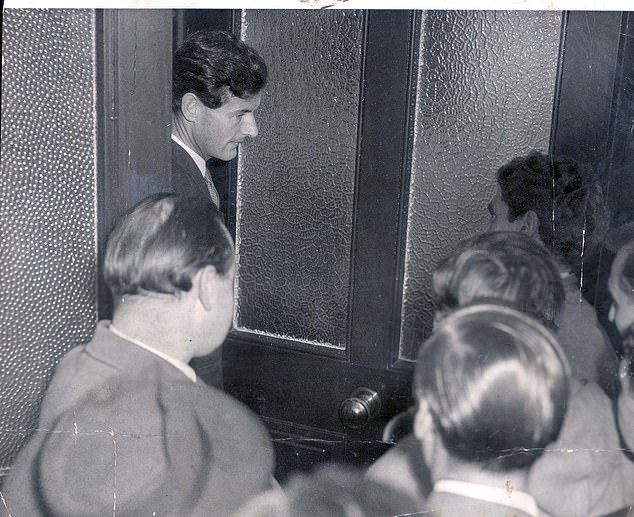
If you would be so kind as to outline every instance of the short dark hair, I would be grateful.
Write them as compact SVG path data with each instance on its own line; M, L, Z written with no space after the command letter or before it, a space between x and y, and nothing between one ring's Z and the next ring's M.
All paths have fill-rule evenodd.
M460 309L441 322L419 352L415 373L415 392L419 403L426 404L438 433L449 454L464 461L477 463L484 469L499 472L528 467L559 434L565 412L568 394L569 365L553 334L533 318L510 308L492 304L479 304Z
M122 217L109 236L105 256L104 273L105 281L115 297L150 292L173 294L189 291L192 286L192 279L199 270L208 265L214 266L218 274L226 275L233 263L233 244L223 222L222 216L214 206L200 198L184 198L174 194L157 194L143 200Z
M564 264L579 277L583 258L597 250L607 227L608 220L601 187L590 169L568 157L558 157L534 151L527 155L513 159L498 170L497 178L503 200L509 208L508 215L510 222L532 210L537 214L539 221L539 234L542 241L555 255Z
M231 94L242 99L255 95L265 86L267 78L267 66L258 53L230 32L202 30L190 34L175 53L173 61L172 86L172 109L175 114L180 113L182 96L189 92L195 94L205 106L212 109L220 107Z
M491 301L502 302L539 320L551 329L558 328L562 309L565 299L565 292L558 268L550 252L524 234L517 232L498 231L484 233L461 241L452 252L439 263L433 274L432 283L433 296L438 316L476 301Z

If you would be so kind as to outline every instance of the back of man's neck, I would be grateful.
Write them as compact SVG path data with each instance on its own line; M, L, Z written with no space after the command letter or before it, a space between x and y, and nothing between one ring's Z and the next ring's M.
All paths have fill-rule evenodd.
M446 470L438 476L434 476L437 480L439 477L500 488L506 488L510 485L514 490L526 491L528 484L528 470L516 470L505 472L499 472L483 469L479 465L452 459L448 462Z
M177 360L187 363L194 357L187 345L188 339L184 327L185 318L178 318L178 308L170 303L151 300L138 301L128 297L128 306L116 308L112 321L112 325L123 334Z
M178 144L190 153L192 152L200 156L200 154L188 129L184 122L179 117L173 117L172 124L171 138Z

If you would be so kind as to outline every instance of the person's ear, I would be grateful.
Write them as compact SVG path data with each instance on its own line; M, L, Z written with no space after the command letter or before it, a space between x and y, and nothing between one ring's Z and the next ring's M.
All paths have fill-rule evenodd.
M426 440L433 431L433 420L427 403L423 398L419 398L418 406L414 421L414 435L420 440Z
M195 94L189 92L184 94L181 100L181 111L184 117L187 121L192 122L196 120L198 116L200 110L201 102Z
M414 423L414 433L416 437L422 444L422 450L426 465L428 466L433 482L443 477L447 470L447 453L440 437L434 425L432 417L427 404L423 399L419 399L419 406Z
M615 316L616 312L616 307L615 309L614 303L611 303L608 313L608 321L611 321L609 322L614 323Z
M536 212L532 210L529 210L521 216L520 232L523 233L532 238L539 237L539 218Z
M220 292L220 289L218 285L219 280L219 276L214 266L208 265L196 272L195 281L199 300L205 310L210 311L217 305L217 298Z

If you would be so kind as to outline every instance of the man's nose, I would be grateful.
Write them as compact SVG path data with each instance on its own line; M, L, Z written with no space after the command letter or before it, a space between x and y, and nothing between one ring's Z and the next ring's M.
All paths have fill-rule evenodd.
M608 314L608 320L613 323L614 321L615 314L616 310L615 309L614 304L611 304Z
M259 132L257 124L255 117L253 113L250 113L245 116L242 130L245 135L251 138L255 138Z

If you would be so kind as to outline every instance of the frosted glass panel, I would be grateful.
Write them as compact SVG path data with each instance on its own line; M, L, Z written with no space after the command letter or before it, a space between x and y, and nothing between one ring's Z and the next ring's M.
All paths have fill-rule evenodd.
M0 261L0 342L3 346L0 367L0 468L10 465L25 440L36 427L38 406L54 366L70 348L91 338L96 321L96 238L95 57L95 24L93 10L8 9L3 11L2 128L0 189Z
M238 259L236 329L289 338L325 347L345 348L347 339L352 229L363 27L363 13L355 11L300 11L248 10L243 13L242 37L260 52L268 64L270 76L260 109L256 112L260 135L242 148L238 166L237 249Z
M533 149L546 150L549 142L560 37L561 12L429 11L423 14L421 35L416 117L412 162L400 352L402 358L414 360L417 348L430 331L433 319L430 284L433 267L459 240L484 229L488 220L486 206L495 189L496 169L509 159Z

